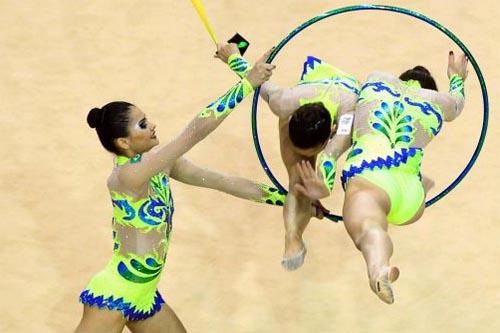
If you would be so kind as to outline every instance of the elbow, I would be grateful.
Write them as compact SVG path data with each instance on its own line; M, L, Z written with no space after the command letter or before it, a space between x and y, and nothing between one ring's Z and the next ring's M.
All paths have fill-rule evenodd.
M453 111L454 112L449 112L446 116L444 120L448 122L454 121L455 119L459 117L462 112L463 108L463 103L456 105Z
M455 120L461 113L460 111L456 111L456 112L451 113L447 115L444 119L446 122L450 122Z

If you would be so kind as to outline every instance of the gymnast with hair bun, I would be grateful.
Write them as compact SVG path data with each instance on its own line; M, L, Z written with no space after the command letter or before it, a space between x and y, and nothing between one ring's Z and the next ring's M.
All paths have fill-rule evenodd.
M353 144L343 169L341 178L345 193L343 212L344 224L357 249L361 251L366 262L370 288L383 301L390 304L394 302L394 295L391 285L399 276L399 268L389 265L393 250L393 245L388 233L388 224L403 225L413 223L421 217L425 208L425 197L428 191L433 185L433 181L420 174L424 148L431 142L440 131L444 121L452 121L460 114L464 106L464 82L467 76L468 58L463 54L456 58L451 50L448 57L449 93L438 92L436 83L428 70L421 66L417 66L403 73L398 77L391 74L380 72L372 72L363 86L357 103L353 134ZM320 170L316 170L304 160L299 167L302 183L301 192L316 200L328 196L329 192L324 184Z
M95 275L79 297L84 306L83 316L75 332L108 333L122 332L125 325L134 333L185 332L185 328L174 312L165 302L157 288L160 277L166 263L166 257L171 235L174 205L169 178L192 185L214 189L245 199L272 204L283 205L285 196L276 189L241 178L217 173L197 166L182 156L217 128L242 100L270 77L275 66L264 63L270 53L268 51L243 78L224 95L209 105L194 118L181 133L168 143L159 146L155 124L149 120L141 109L127 102L111 102L100 108L94 108L88 114L87 121L90 127L95 129L104 148L115 155L115 164L107 181L113 209L112 225L114 246L112 258L104 269Z

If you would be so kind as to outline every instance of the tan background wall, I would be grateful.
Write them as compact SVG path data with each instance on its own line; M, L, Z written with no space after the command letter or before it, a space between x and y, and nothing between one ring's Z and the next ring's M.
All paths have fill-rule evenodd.
M4 0L0 2L0 130L3 148L0 169L0 208L2 213L0 239L0 332L69 332L82 316L78 296L92 275L104 266L111 254L110 201L104 184L113 162L84 120L89 109L114 100L129 100L144 110L158 125L157 132L163 143L171 139L200 110L237 80L222 64L211 57L215 49L189 1L120 1ZM425 0L385 2L417 10L444 24L463 40L481 65L491 96L492 116L488 139L477 165L456 190L429 210L417 225L391 229L395 244L394 262L403 272L395 288L397 299L392 307L381 303L368 289L363 262L341 225L314 220L305 235L310 250L304 266L299 272L286 273L279 264L283 243L281 209L238 200L222 194L174 183L173 190L176 206L173 237L166 271L159 286L164 296L191 332L497 332L500 327L499 202L497 170L499 166L498 146L499 126L495 120L500 78L498 67L500 40L498 1ZM445 36L425 24L408 17L376 12L351 13L321 22L300 35L278 55L274 81L289 86L298 80L305 55L316 55L364 79L374 68L398 73L419 63L432 70L442 90L446 89L446 54L453 45ZM220 39L227 39L237 30L252 42L247 58L254 59L305 20L327 10L353 3L348 1L262 0L247 1L205 0L206 11ZM466 83L467 105L462 117L446 127L427 151L423 169L438 182L435 194L459 174L474 149L481 123L482 105L478 80L472 70ZM200 165L266 182L253 148L250 129L250 98L217 131L187 155ZM275 174L284 179L278 153L276 121L261 103L261 137L266 156ZM324 203L338 213L342 200L339 182L336 195Z

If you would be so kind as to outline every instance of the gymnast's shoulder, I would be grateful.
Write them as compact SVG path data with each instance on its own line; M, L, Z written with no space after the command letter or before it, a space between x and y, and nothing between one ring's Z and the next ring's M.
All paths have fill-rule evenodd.
M378 81L395 82L399 81L399 78L395 75L391 73L378 70L375 70L370 73L367 78L366 81Z

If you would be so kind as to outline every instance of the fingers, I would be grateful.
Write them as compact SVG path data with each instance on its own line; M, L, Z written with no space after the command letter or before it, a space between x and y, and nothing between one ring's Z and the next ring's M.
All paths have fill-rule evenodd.
M263 62L257 62L250 72L248 73L247 78L254 88L258 87L259 86L266 81L272 76L272 72L276 66L271 64L261 63Z
M299 161L296 165L299 176L302 181L305 181L306 179L305 171L302 166L302 160L300 163Z
M276 67L277 66L273 64L269 64L265 63L266 64L262 64L265 69L271 71L275 69Z
M448 62L448 67L452 67L454 65L455 61L455 59L453 51L449 51Z
M302 161L302 169L306 177L311 180L316 178L316 176L315 169L314 169L309 161Z
M259 58L257 62L260 62L265 63L273 51L275 47L273 47L267 51Z
M255 67L260 71L270 74L272 74L272 72L276 67L275 65L271 64L261 63L257 63Z
M468 63L468 59L466 55L464 54L462 54L461 59L460 58L462 66L464 69L465 70L466 70Z
M260 71L264 72L265 74L272 75L272 71L277 67L275 65L262 63L257 63L256 66L259 70Z
M265 70L263 73L263 80L265 81L269 80L272 75L272 71L270 70Z
M297 163L297 169L300 177L303 181L310 180L315 178L315 172L311 165L309 161L304 160Z
M313 204L317 207L321 209L323 212L327 213L331 212L329 210L325 208L319 200L316 200Z
M310 178L314 178L314 169L309 161L306 161L306 165L307 171L309 175Z
M237 44L233 43L217 43L216 46L217 50L214 56L214 58L218 58L224 61L232 54L238 53L239 52L237 46Z
M324 217L324 214L323 209L322 211L319 207L315 207L316 212L315 216L316 214L316 218L321 219L325 218Z
M304 196L308 196L308 193L306 189L302 184L298 183L294 185L294 188L297 193L300 193L304 195Z
M329 212L330 211L325 208L324 208L322 204L317 200L312 203L313 211L314 216L320 219L324 218L325 214L328 214Z

